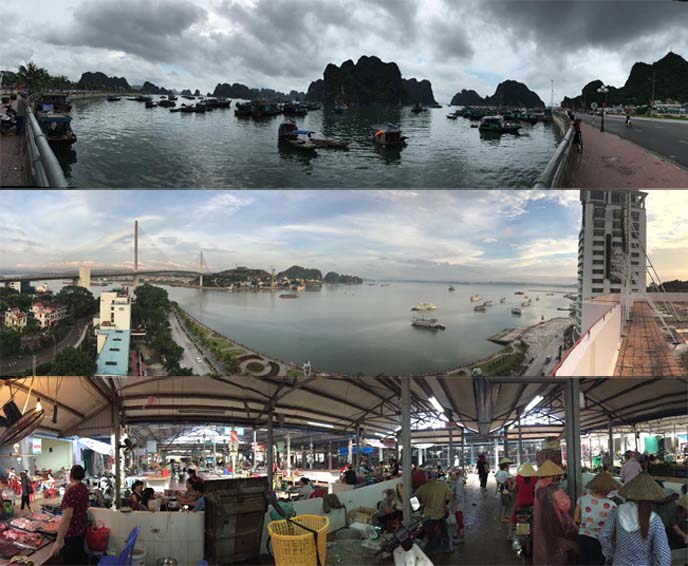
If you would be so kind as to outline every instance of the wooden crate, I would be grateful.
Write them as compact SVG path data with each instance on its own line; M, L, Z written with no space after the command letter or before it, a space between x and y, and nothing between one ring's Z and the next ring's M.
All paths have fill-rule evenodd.
M377 509L364 507L360 507L349 512L349 523L359 522L367 524L374 524L374 518L377 513Z
M265 514L268 506L266 497L268 482L266 477L214 480L206 480L205 485L205 558L211 564L221 565L242 562L256 563L258 558Z

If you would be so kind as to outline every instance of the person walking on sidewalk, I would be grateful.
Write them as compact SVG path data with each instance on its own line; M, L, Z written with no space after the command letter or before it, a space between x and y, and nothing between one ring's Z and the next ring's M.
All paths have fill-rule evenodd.
M573 123L574 131L574 143L579 153L583 151L583 145L581 125L581 118L576 118Z
M23 131L25 124L26 117L29 104L26 93L21 93L17 99L16 122L16 128L15 126L16 135L20 135Z

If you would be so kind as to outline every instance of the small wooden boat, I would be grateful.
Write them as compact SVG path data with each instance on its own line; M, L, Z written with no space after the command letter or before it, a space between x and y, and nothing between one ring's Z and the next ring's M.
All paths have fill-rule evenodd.
M480 121L479 129L481 133L485 133L504 134L502 133L518 134L521 127L519 124L512 122L507 122L503 116L497 115L493 116L485 116Z
M484 305L477 305L474 307L474 311L483 312L487 311L486 310L486 306Z
M520 308L516 307L514 307L511 309L511 313L515 315L521 316L522 312Z
M298 298L298 295L293 293L285 293L281 294L277 297L284 299L294 299Z
M115 96L108 96L107 99L107 101L112 102L116 101L120 101L121 99L121 97Z
M402 132L399 125L389 123L384 125L374 125L370 126L371 139L374 144L381 147L404 147L407 145L406 141L408 138L402 135Z

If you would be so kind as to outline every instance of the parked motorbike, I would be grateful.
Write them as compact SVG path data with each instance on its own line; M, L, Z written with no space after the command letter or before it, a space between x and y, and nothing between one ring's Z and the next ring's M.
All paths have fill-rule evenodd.
M513 537L512 547L518 556L525 559L532 556L533 526L533 506L521 507L516 510L516 523L513 530Z
M11 107L7 107L4 114L0 114L0 135L5 135L14 129L16 130L16 111Z
M402 525L394 532L383 536L380 546L380 551L376 554L384 556L389 554L393 556L395 566L433 566L433 562L424 552L416 542L424 536L427 519L421 516L407 527ZM412 511L416 511L420 508L420 504L417 498L413 497L411 500Z

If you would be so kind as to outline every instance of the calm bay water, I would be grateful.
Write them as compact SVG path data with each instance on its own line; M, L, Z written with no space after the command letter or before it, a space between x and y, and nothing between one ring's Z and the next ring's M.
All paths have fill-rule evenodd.
M170 113L166 108L145 109L144 104L123 99L113 103L102 98L74 101L72 126L79 140L72 148L56 152L72 185L84 188L157 188L161 187L254 188L390 188L411 187L418 188L529 187L537 179L554 151L557 142L553 127L541 123L523 126L521 135L484 136L466 119L448 120L446 115L452 108L433 109L416 115L409 109L368 108L340 114L325 110L315 111L295 120L300 127L316 131L326 136L353 139L350 150L319 150L315 156L277 146L277 132L282 116L257 121L234 117L234 109L217 109L207 114ZM385 150L374 147L369 139L368 125L387 122L399 123L408 138L408 147L400 150Z
M166 287L170 297L196 318L222 334L266 355L301 364L309 359L315 368L354 375L417 374L446 370L469 364L498 351L501 347L485 340L502 329L524 327L546 319L569 315L557 307L568 308L570 301L560 293L547 297L546 289L575 293L574 288L500 285L490 284L455 285L457 291L449 293L447 283L393 283L386 287L365 284L358 286L324 286L321 292L299 292L299 299L280 299L277 293L230 292L174 287ZM444 331L434 331L412 327L410 308L418 302L434 302L438 308L431 314L448 328ZM496 303L484 312L475 312L469 298L476 293ZM524 291L533 301L531 307L523 308L521 317L511 314L511 308L523 302L523 295L514 295L514 291ZM506 304L498 304L501 297L507 297Z

